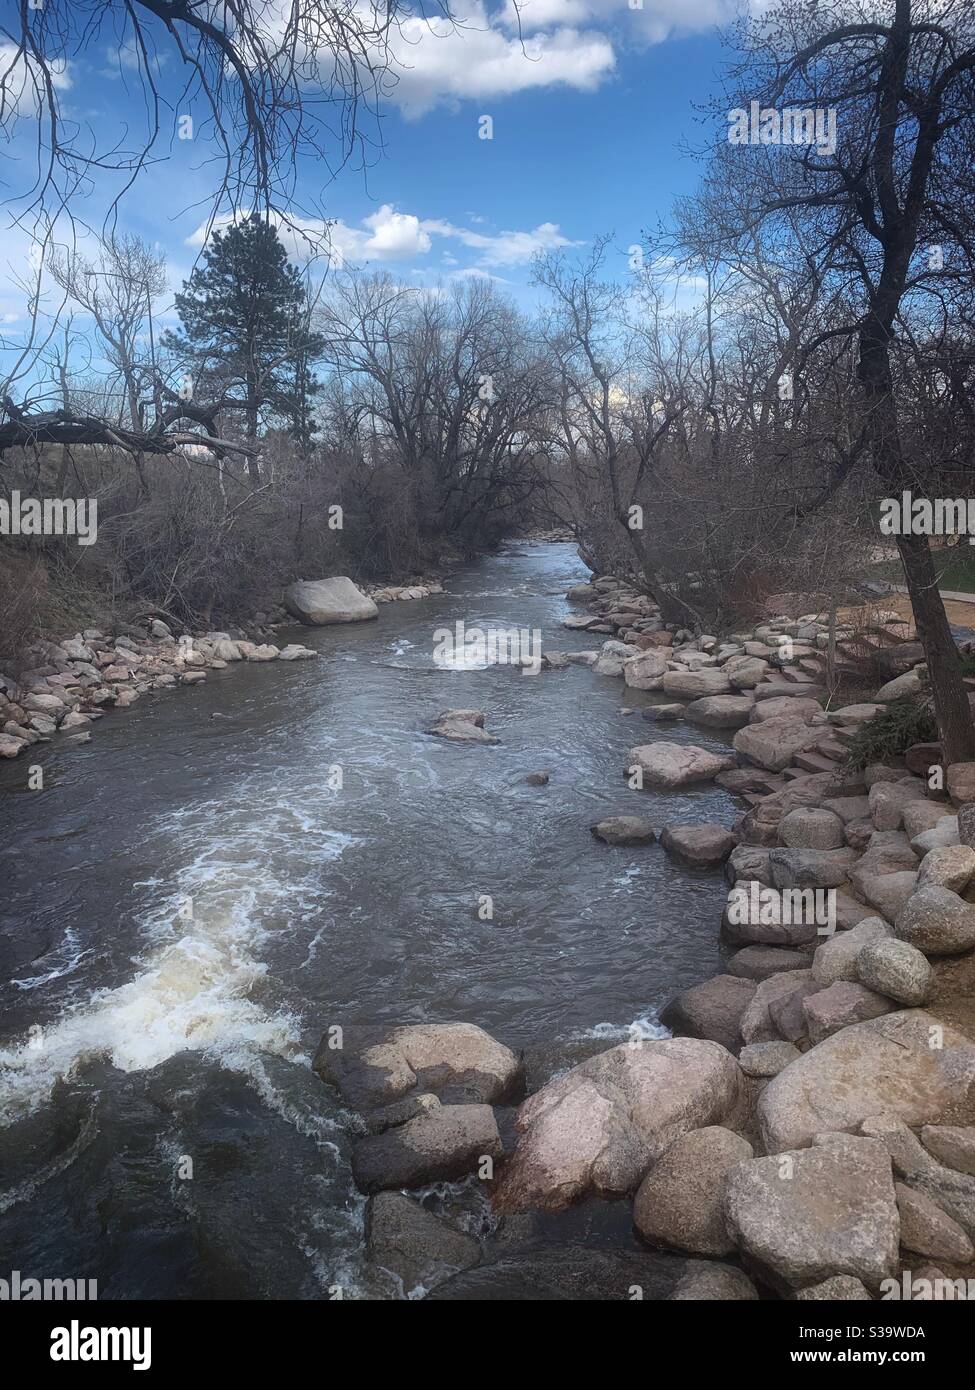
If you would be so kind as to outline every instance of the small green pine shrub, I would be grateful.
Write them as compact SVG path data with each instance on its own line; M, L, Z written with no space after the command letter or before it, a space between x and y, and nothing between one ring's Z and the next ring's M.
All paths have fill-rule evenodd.
M930 693L926 689L919 694L903 696L889 702L882 711L863 724L850 744L846 767L848 771L859 771L873 763L884 763L901 755L914 744L936 742L939 734Z

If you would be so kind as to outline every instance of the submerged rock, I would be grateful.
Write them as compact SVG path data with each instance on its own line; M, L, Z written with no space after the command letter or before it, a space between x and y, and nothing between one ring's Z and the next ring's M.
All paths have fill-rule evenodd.
M427 730L429 734L452 741L496 744L501 741L484 729L485 716L482 711L467 709L449 709L440 714L434 724Z
M627 846L652 843L657 836L650 822L640 817L622 815L608 818L591 826L591 832L593 836L607 844L615 846Z

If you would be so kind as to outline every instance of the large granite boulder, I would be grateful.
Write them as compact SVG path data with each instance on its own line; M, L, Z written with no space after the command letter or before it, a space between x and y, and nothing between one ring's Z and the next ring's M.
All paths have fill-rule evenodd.
M741 1019L756 990L756 982L745 977L727 974L717 976L689 988L670 1002L660 1014L661 1023L678 1035L708 1039L718 1042L732 1052L737 1052L740 1045L740 1027Z
M288 611L306 625L313 626L361 621L376 618L379 609L372 599L367 596L345 575L318 580L301 580L290 585L284 592L284 604Z
M404 1124L358 1140L352 1150L352 1174L357 1186L365 1193L425 1186L433 1182L454 1181L479 1170L487 1158L493 1162L502 1156L503 1149L493 1110L489 1105L448 1104L424 1111Z
M876 1290L883 1279L895 1276L897 1267L899 1222L890 1157L881 1142L863 1137L836 1135L817 1147L746 1160L733 1169L727 1179L726 1208L728 1226L747 1264L758 1269L769 1282L784 1290L816 1285L835 1275L850 1275ZM770 1083L770 1088L801 1064L796 1062Z
M715 1124L733 1127L740 1121L746 1085L736 1061L726 1049L715 1042L686 1038L659 1041L635 1040L600 1053L544 1087L520 1106L516 1123L521 1136L514 1153L500 1174L494 1204L502 1211L539 1209L559 1210L588 1195L620 1196L634 1191L652 1163L684 1132Z
M738 1134L719 1126L711 1126L690 1132L680 1137L644 1177L637 1192L634 1205L634 1225L642 1237L651 1244L704 1256L718 1257L733 1253L735 1246L728 1234L724 1208L724 1192L728 1174L736 1164L753 1156L752 1146Z
M896 918L894 924L895 934L898 939L909 943L928 956L935 956L963 954L975 948L975 908L948 889L937 886L926 886L914 892Z
M965 1100L975 1077L975 1044L925 1011L912 1008L848 1027L824 1040L777 1075L759 1097L757 1114L767 1150L772 1153L809 1144L815 1135L827 1131L853 1132L870 1116L888 1113L910 1125L935 1124L949 1107Z
M626 771L629 776L633 768L640 768L644 785L667 789L672 789L713 780L717 774L735 765L735 761L732 757L711 752L696 746L662 741L629 749Z

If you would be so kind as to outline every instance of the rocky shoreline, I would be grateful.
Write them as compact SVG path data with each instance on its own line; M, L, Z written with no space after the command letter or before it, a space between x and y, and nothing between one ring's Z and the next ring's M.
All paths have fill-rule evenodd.
M124 624L110 634L93 627L58 640L38 639L23 652L24 669L15 677L0 672L0 759L15 760L33 746L60 734L68 744L89 743L95 723L113 709L125 709L149 693L206 683L208 671L225 669L239 663L306 660L321 654L296 642L280 647L269 640L282 627L295 625L296 615L280 604L271 613L257 613L248 628L175 633L173 624L148 616L142 624ZM374 605L421 598L444 591L439 579L426 579L420 584L356 588L348 579L343 582L375 611Z
M540 671L583 665L673 700L641 710L648 722L677 719L734 734L730 753L660 739L630 748L623 771L633 787L671 789L717 782L743 802L735 824L654 825L640 816L612 816L590 828L608 846L661 846L682 864L725 872L730 892L720 931L728 956L725 972L672 999L661 1017L674 1036L570 1039L515 1052L473 1024L450 1023L333 1031L322 1040L314 1069L357 1116L352 1175L367 1200L367 1257L410 1297L476 1298L481 1287L509 1289L511 1297L846 1300L957 1297L952 1281L975 1279L975 1011L971 1010L975 946L975 850L968 845L965 807L975 803L975 764L951 767L942 792L928 786L937 748L914 749L914 757L846 772L848 743L884 703L924 681L917 647L905 641L900 670L868 701L827 712L821 675L829 628L815 615L776 619L725 640L667 629L649 600L608 577L569 592L591 612L568 618L566 627L611 635L592 652L545 652ZM536 1214L609 1199L629 1204L635 1237L615 1251L566 1246L562 1262L532 1240ZM457 1183L477 1186L491 1204L489 1230L475 1233L448 1200L435 1211L429 1193ZM447 710L429 732L467 742L491 742L481 710ZM767 910L788 893L830 894L831 923Z

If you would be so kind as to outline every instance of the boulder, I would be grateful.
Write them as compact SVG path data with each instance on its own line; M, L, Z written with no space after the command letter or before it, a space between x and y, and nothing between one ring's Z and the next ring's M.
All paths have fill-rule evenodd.
M659 788L672 789L712 780L719 773L734 765L734 759L726 755L715 754L697 746L660 741L656 743L638 746L629 750L626 772L630 775L631 769L638 768L642 771L644 784Z
M895 1172L912 1190L926 1194L963 1229L970 1239L975 1239L975 1178L942 1165L926 1149L908 1126L891 1114L879 1114L864 1120L860 1132L883 1142L890 1154Z
M431 735L452 741L488 744L498 744L500 740L486 731L483 726L485 719L483 712L475 710L453 709L443 711L432 726L426 731Z
M812 747L823 738L823 730L792 718L782 717L762 720L740 729L734 736L733 745L738 752L760 766L773 771L781 771L792 762L796 754Z
M741 1019L740 1028L741 1040L748 1045L759 1043L783 1041L783 1037L770 1011L772 1007L787 1002L794 997L798 997L799 1005L807 990L817 988L808 970L796 970L772 976L759 983Z
M741 949L731 956L727 963L727 973L760 982L775 974L809 968L812 958L808 949L795 949L755 944Z
M947 789L950 797L957 805L975 801L975 762L952 763L947 770Z
M845 847L844 822L830 810L811 808L795 808L779 822L778 835L783 846L795 849L835 850Z
M660 650L652 650L640 651L638 655L625 659L622 666L622 673L627 687L644 690L654 690L662 688L664 674L668 668L668 657Z
M669 1296L669 1301L756 1301L760 1298L754 1284L742 1270L735 1266L711 1261L689 1260L686 1266L685 1273Z
M696 671L667 671L662 678L662 688L667 695L688 700L695 700L707 696L729 694L732 690L731 682L721 669L713 668L703 668Z
M915 892L917 875L912 870L878 875L864 875L860 881L859 888L865 898L884 920L895 921Z
M665 1007L660 1016L661 1023L678 1035L713 1040L735 1053L740 1045L739 1030L741 1019L756 990L755 981L744 977L731 975L720 975L687 989Z
M766 1079L774 1076L802 1055L795 1045L786 1040L755 1043L743 1047L739 1056L739 1064L745 1075L756 1078Z
M822 715L822 708L818 701L806 698L801 695L793 696L779 696L756 701L750 717L749 723L757 723L773 719L785 718L808 726L816 715Z
M960 844L959 824L957 815L942 815L938 820L935 828L922 832L911 838L911 847L921 858L933 849Z
M739 729L748 723L749 715L755 703L751 697L728 695L705 696L688 704L683 713L689 722L706 727L721 729Z
M734 838L725 827L715 824L698 824L694 825L668 825L663 828L660 839L665 851L685 863L696 866L709 866L722 863L734 849Z
M975 909L948 889L929 885L914 892L895 919L894 930L898 939L909 943L928 956L954 955L963 954L975 948Z
M747 1262L758 1268L769 1282L781 1289L811 1286L837 1275L851 1275L871 1289L896 1273L899 1223L890 1159L882 1144L874 1140L845 1135L812 1149L779 1152L776 1156L743 1161L730 1174L727 1183L726 1210L729 1229ZM769 1090L802 1065L799 1061L770 1083Z
M374 601L368 597L346 575L318 580L302 580L290 585L284 592L284 604L288 612L305 624L313 626L360 621L377 618L378 608Z
M925 799L910 802L903 808L902 817L903 828L910 842L924 832L935 828L949 814L945 803Z
M279 659L283 661L305 660L319 656L319 652L299 644L289 644L279 651Z
M959 894L963 893L975 874L975 851L966 844L932 849L922 859L918 872L917 887L938 886Z
M740 690L750 690L764 680L769 670L769 663L761 658L745 655L731 657L725 664L723 669L733 687Z
M879 940L892 937L893 929L886 921L878 917L868 917L849 930L838 932L816 948L812 963L812 978L824 988L840 981L855 982L859 977L857 964L860 953L867 945Z
M793 1297L797 1301L872 1301L873 1297L869 1291L859 1279L848 1275L836 1275L818 1284L797 1291Z
M732 851L727 862L725 873L731 883L736 883L741 880L748 882L755 881L767 886L773 886L771 870L769 863L770 849L749 845L738 845Z
M921 1006L930 995L933 985L933 971L925 956L915 947L906 942L890 937L885 937L868 943L862 948L856 958L856 970L861 983L907 1007Z
M455 1272L473 1266L480 1259L480 1248L476 1240L451 1226L407 1196L393 1192L381 1192L368 1201L365 1220L365 1238L368 1257L375 1264L391 1272L400 1282L405 1293L417 1288L430 1289Z
M814 1045L842 1029L894 1011L897 1006L887 997L861 984L848 981L838 981L803 1001L803 1006L809 1038Z
M975 1257L975 1248L963 1228L954 1220L929 1196L898 1181L895 1188L900 1221L900 1244L906 1250L926 1257L967 1263Z
M494 1260L456 1274L426 1295L425 1301L491 1302L574 1301L627 1302L637 1297L650 1303L666 1299L676 1286L681 1260L675 1255L651 1252L644 1249L598 1249L591 1241L587 1244L559 1244L556 1248L537 1247L502 1251Z
M454 1181L478 1169L485 1158L500 1159L503 1149L493 1111L488 1104L449 1104L424 1111L405 1124L359 1140L352 1149L352 1175L361 1192L370 1193L386 1190L421 1187L433 1182Z
M869 798L865 796L849 796L843 797L828 798L823 801L822 808L833 813L845 824L867 818L869 814Z
M921 1129L920 1139L926 1150L940 1163L960 1173L975 1176L975 1126L966 1127L927 1125Z
M640 817L621 815L602 820L589 828L593 836L607 844L615 846L628 846L652 843L656 837L655 832L650 822Z
M920 666L912 669L888 682L877 691L874 698L876 703L885 703L909 695L919 695L925 687L926 667Z
M904 809L911 803L924 798L927 789L926 785L921 779L909 777L897 782L884 782L876 783L868 790L871 819L878 830L896 830L902 825Z
M402 1098L412 1091L431 1092L443 1098L494 1103L506 1098L517 1088L522 1074L517 1055L474 1024L460 1023L410 1025L392 1030L346 1027L341 1034L341 1047L335 1047L336 1035L325 1034L312 1065L322 1079L338 1088L346 1101L357 1107L385 1104Z
M743 1102L744 1079L731 1053L715 1042L687 1038L674 1038L661 1041L635 1041L602 1052L542 1088L521 1105L515 1125L522 1135L514 1153L501 1172L494 1201L498 1210L561 1209L592 1193L613 1197L634 1191L648 1169L682 1133L708 1125L735 1123Z
M624 664L630 659L641 655L639 649L623 642L612 639L603 644L593 669L596 674L617 677L623 674Z
M821 1042L773 1079L758 1100L758 1116L766 1148L772 1153L809 1144L816 1134L826 1131L855 1131L866 1118L887 1112L911 1125L936 1123L949 1106L965 1098L975 1076L975 1045L921 1009L913 1009L890 1014L846 1028ZM943 1046L931 1045L934 1038Z
M792 904L791 895L752 881L739 881L730 889L722 920L722 934L730 945L758 944L779 947L809 946L819 938L819 924L815 919L815 912L807 912L805 903Z
M769 860L774 885L778 888L835 888L846 882L849 869L857 860L856 852L848 848L830 850L802 849L772 849Z
M651 722L667 722L676 720L683 717L685 706L680 703L665 703L667 704L646 705L641 709L641 714L644 719Z
M642 1180L635 1197L633 1217L637 1232L650 1244L704 1256L717 1257L733 1253L735 1246L728 1234L724 1212L724 1194L727 1175L736 1164L753 1156L752 1146L738 1134L719 1126L711 1126L689 1132L678 1138Z

